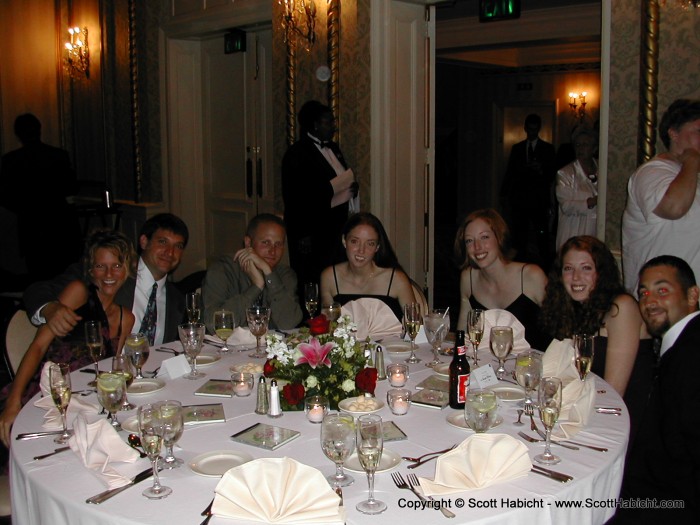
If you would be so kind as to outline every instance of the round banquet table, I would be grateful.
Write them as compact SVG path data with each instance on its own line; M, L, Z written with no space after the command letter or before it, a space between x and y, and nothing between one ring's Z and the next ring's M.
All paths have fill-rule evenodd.
M57 446L50 437L24 441L13 440L17 433L42 431L43 410L28 402L14 423L10 465L13 523L21 525L144 524L194 525L203 521L200 513L211 501L219 478L200 476L186 465L194 457L208 451L227 449L247 452L255 458L288 456L318 469L326 475L334 472L334 466L324 455L320 446L320 425L308 423L303 412L285 412L282 418L272 419L254 413L257 396L226 398L194 396L193 392L209 378L228 379L230 365L255 361L245 352L235 352L204 368L205 378L193 381L180 378L169 380L161 391L142 395L130 395L130 401L139 404L177 398L184 405L223 402L227 422L188 426L175 449L176 456L186 461L180 469L161 471L161 482L173 489L172 495L161 500L149 500L141 495L142 490L152 482L150 478L99 505L86 504L86 499L105 490L106 486L83 465L79 457L70 450L36 462L32 457L53 451ZM623 401L607 383L596 376L596 406L624 407L622 416L593 413L587 425L573 440L609 448L605 453L582 448L576 451L553 445L553 451L563 460L551 469L574 476L574 480L565 484L531 473L516 480L482 489L467 491L446 497L456 518L449 523L540 525L568 523L602 524L614 514L613 498L618 498L629 431L629 418ZM375 496L388 504L388 510L381 515L367 516L356 511L355 505L367 497L367 480L362 473L352 473L356 483L343 489L348 523L412 524L437 523L445 519L436 509L410 508L418 501L411 492L396 488L388 471L376 473ZM405 416L394 416L386 405L378 412L384 420L394 421L408 436L407 440L387 442L384 447L400 455L417 456L426 452L444 449L469 437L473 432L448 425L445 417L456 412L448 407L443 410L415 406ZM272 452L232 441L230 436L258 422L262 422L300 431L302 436ZM517 427L512 424L517 418L517 403L501 401L499 411L505 421L491 432L506 433L516 437L519 429L529 432L529 425ZM424 362L412 365L407 388L411 389L433 372L423 364L430 359L429 345L422 345L417 353ZM410 471L404 461L391 471L433 478L436 461L432 461ZM121 474L131 477L149 466L148 459L139 459L134 464L116 464ZM172 354L152 351L144 370L153 370ZM74 390L84 389L92 375L74 372L72 377ZM408 353L385 353L386 364L403 361ZM384 402L389 385L383 380L377 386L376 397ZM543 443L528 444L531 459L543 449ZM488 351L479 356L481 366L493 360ZM228 519L213 517L210 525L234 523ZM572 502L582 508L557 507L561 502ZM202 353L215 354L217 349L206 344ZM134 412L120 412L121 422L132 416ZM180 343L171 343L165 346L181 350ZM84 398L97 404L95 394ZM514 360L508 360L508 369L512 370ZM120 433L126 441L128 431ZM465 504L458 508L459 497Z

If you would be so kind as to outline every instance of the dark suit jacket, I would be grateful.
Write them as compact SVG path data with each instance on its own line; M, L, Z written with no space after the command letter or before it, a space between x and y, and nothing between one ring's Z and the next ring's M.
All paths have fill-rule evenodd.
M27 314L31 318L38 309L47 303L55 300L68 283L74 280L85 280L81 264L76 263L68 267L64 273L54 279L35 283L29 286L25 291L23 299ZM185 303L183 294L177 289L173 283L166 282L166 315L164 329L164 343L179 340L178 325L184 321L185 315ZM136 280L130 276L116 294L115 302L127 308L132 309L136 284Z
M550 196L556 172L555 167L555 150L552 144L546 142L539 138L535 150L535 162L528 163L527 152L527 140L515 144L512 148L502 187L501 195L505 205L523 208L538 210L543 206L549 206Z
M660 359L657 375L652 386L652 391L633 446L627 460L622 492L623 497L685 500L685 509L630 511L618 511L617 523L659 523L660 519L670 518L673 523L700 523L700 424L697 420L700 409L700 391L695 372L700 351L700 315L689 322L672 347L667 350Z

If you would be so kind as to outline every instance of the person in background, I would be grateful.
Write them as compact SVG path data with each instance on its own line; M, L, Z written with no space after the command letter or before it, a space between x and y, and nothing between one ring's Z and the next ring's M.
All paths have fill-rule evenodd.
M233 255L227 255L222 257L208 268L202 287L204 310L204 319L211 333L214 333L213 315L216 310L226 309L233 312L236 323L240 325L246 325L246 309L255 304L262 304L270 307L270 328L287 329L296 327L302 319L302 310L296 293L297 285L296 275L293 270L281 262L284 252L286 230L284 222L277 216L270 214L259 214L252 219L248 225L244 241L245 247L239 250Z

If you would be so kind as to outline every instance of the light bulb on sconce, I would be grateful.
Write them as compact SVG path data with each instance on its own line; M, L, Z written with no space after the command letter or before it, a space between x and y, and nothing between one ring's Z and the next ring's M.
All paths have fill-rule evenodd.
M89 61L88 32L87 27L80 29L78 26L67 29L70 36L70 41L65 43L66 54L65 63L66 68L72 78L80 78L82 77L89 78Z
M586 98L588 94L586 91L580 92L582 93L569 92L569 98L570 100L569 105L575 117L581 119L585 116Z

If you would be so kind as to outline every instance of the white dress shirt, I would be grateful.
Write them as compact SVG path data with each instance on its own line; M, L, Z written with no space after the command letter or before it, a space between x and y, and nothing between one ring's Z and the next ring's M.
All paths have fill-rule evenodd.
M132 312L135 316L134 329L136 331L140 328L152 289L153 285L156 281L141 257L139 259L136 280L136 286L134 294L134 302L132 308ZM159 345L163 343L165 327L166 309L166 276L157 282L158 290L156 295L157 317L157 324L154 345Z

